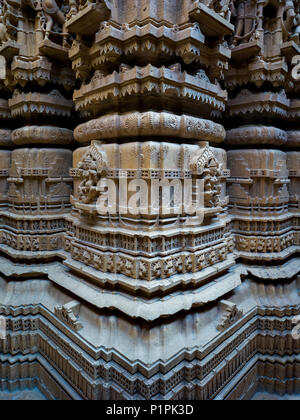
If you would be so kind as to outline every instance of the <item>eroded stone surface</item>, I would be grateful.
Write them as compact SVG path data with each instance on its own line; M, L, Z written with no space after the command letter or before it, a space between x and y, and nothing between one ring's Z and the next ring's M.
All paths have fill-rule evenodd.
M45 396L41 393L39 389L35 389L31 390L19 390L8 392L10 391L0 391L0 401L30 401L42 401L46 400Z

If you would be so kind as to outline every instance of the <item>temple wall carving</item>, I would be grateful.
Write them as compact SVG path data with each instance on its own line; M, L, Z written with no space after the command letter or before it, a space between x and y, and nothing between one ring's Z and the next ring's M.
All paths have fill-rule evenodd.
M300 235L300 75L295 74L300 62L300 4L298 0L79 0L0 0L0 315L6 324L6 339L0 338L0 391L38 387L46 399L145 399L244 400L259 397L259 392L290 395L299 393L299 362L300 338L297 332L299 315Z

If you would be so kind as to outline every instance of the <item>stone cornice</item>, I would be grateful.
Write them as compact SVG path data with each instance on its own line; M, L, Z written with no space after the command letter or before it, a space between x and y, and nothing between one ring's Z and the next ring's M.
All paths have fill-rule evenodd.
M288 115L290 104L290 100L287 98L285 93L283 92L278 93L266 92L256 94L251 92L247 90L243 90L235 99L229 100L228 104L229 112L230 116L243 115L248 114L252 114L256 112L263 114L272 115L278 115L281 117L286 118Z
M83 86L78 90L74 92L74 98L75 106L77 111L86 111L92 114L101 110L101 104L108 101L119 102L137 97L153 95L156 99L160 101L165 98L176 100L180 99L194 105L200 104L205 105L208 109L220 111L224 111L227 98L227 93L218 86L198 77L187 74L186 72L174 71L165 67L158 68L149 64L145 67L136 67L118 73L115 72L107 76L100 76L95 78L88 84Z
M33 114L37 114L51 116L55 117L60 116L70 117L73 106L73 102L64 98L58 91L53 91L49 94L33 93L25 93L15 92L12 98L13 99L9 99L9 105L13 117L22 116L27 116Z

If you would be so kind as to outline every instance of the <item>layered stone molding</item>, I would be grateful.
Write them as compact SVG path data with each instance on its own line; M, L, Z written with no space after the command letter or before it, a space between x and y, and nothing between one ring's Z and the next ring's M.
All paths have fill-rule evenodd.
M152 399L231 400L259 399L268 394L273 398L294 398L299 392L300 313L299 294L300 257L300 168L299 83L293 75L294 56L300 55L300 5L298 1L206 0L54 0L22 1L0 0L0 318L6 324L5 339L0 338L0 392L36 392L50 400Z
M7 147L26 147L11 152L11 158L6 175L7 205L1 213L1 246L2 251L17 259L45 258L50 257L63 247L63 235L65 228L65 218L70 209L70 196L72 189L72 182L68 172L73 157L70 150L50 148L54 146L70 146L73 141L73 132L64 126L71 125L73 105L70 90L74 85L74 78L70 65L67 61L70 35L65 32L64 25L68 8L63 4L58 5L55 1L43 1L37 2L1 2L2 35L0 49L1 61L5 75L4 79L5 99L1 103L1 117L11 130L1 129L1 145ZM28 149L26 146L37 147Z

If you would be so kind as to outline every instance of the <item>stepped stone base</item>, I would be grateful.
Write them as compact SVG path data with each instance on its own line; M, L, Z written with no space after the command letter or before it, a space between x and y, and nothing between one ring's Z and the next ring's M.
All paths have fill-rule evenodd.
M300 315L299 294L300 280L295 276L288 281L279 279L268 283L248 275L235 291L226 296L226 301L220 299L210 306L179 314L165 322L161 320L144 324L121 313L115 314L89 305L86 300L74 296L70 290L45 278L46 272L50 276L60 266L57 262L30 268L37 273L33 280L28 273L19 271L17 282L18 265L11 264L10 270L6 259L5 277L0 278L0 314L7 319L7 340L0 340L0 383L3 391L29 388L38 383L41 391L49 399L99 400L132 399L163 400L180 399L208 400L219 399L251 399L259 387L265 386L266 392L291 395L299 393L300 341L292 338L293 318Z

